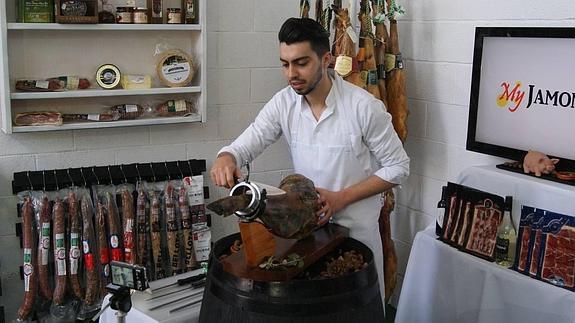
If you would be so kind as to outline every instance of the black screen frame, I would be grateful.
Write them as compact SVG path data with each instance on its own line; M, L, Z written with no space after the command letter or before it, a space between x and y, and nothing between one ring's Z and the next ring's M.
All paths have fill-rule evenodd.
M517 37L540 38L575 38L575 28L567 27L476 27L473 58L472 75L469 110L466 147L467 150L498 157L521 161L528 151L511 147L507 147L476 140L476 133L481 74L483 51L483 43L485 38L490 37ZM561 156L551 156L549 157L560 158L560 163L557 169L575 169L575 161Z

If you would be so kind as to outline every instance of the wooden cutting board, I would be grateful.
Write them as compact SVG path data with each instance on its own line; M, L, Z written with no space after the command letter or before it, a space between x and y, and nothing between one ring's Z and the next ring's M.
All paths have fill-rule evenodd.
M287 281L294 277L314 263L323 256L331 251L345 239L349 236L349 229L335 224L330 223L317 230L310 236L302 240L286 239L272 235L264 229L264 233L261 232L261 228L255 228L243 229L242 238L245 241L241 250L221 260L225 271L238 277L256 280L257 281ZM261 261L258 257L265 253L272 254L278 259L282 259L293 252L304 258L304 266L301 268L295 267L286 267L285 269L273 270L265 270L257 266ZM257 246L265 252L255 251L259 255L253 256L253 249L247 252L252 255L246 258L246 244L249 249L250 245ZM248 231L247 236L244 231Z

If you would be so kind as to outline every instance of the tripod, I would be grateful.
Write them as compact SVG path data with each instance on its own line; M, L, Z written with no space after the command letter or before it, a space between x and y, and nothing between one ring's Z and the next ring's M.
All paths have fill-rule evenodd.
M119 323L125 323L125 317L130 310L132 306L130 294L130 288L122 286L112 285L114 284L109 284L105 287L112 295L109 300L109 304L111 308L117 311L116 313L117 321Z

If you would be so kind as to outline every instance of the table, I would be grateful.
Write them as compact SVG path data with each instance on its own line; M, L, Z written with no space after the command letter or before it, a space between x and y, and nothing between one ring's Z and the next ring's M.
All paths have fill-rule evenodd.
M201 300L203 295L203 288L191 289L187 286L172 286L174 287L165 288L151 294L144 292L134 292L131 297L133 306L126 317L126 322L148 323L159 322L164 322L177 323L184 322L197 323L199 320L201 302L177 312L169 313L169 310L190 302L197 300ZM184 274L155 281L150 283L151 291L158 287L172 283L181 278L197 275L203 272L202 268ZM109 308L100 316L100 323L116 323L116 312ZM199 294L176 303L151 311L150 308L168 302L178 299L185 295L190 295L197 292ZM148 301L146 301L154 295L159 295L178 290L183 290L185 289L189 290L176 293L171 295ZM104 299L103 304L108 304L110 295L109 293Z
M531 278L460 251L436 239L434 224L416 235L411 251L396 314L396 322L487 322L491 323L498 322L575 322L575 293ZM462 172L458 179L458 183L501 195L514 195L514 221L519 221L520 205L524 204L562 213L575 215L575 187L534 178L497 169L492 167L473 167Z

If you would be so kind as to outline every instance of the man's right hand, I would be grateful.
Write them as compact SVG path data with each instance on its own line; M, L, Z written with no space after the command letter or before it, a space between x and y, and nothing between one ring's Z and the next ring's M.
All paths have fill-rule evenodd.
M235 158L231 153L224 152L219 154L212 167L210 172L211 178L214 184L218 186L229 188L233 187L236 183L236 179L242 178L241 172L237 165Z

